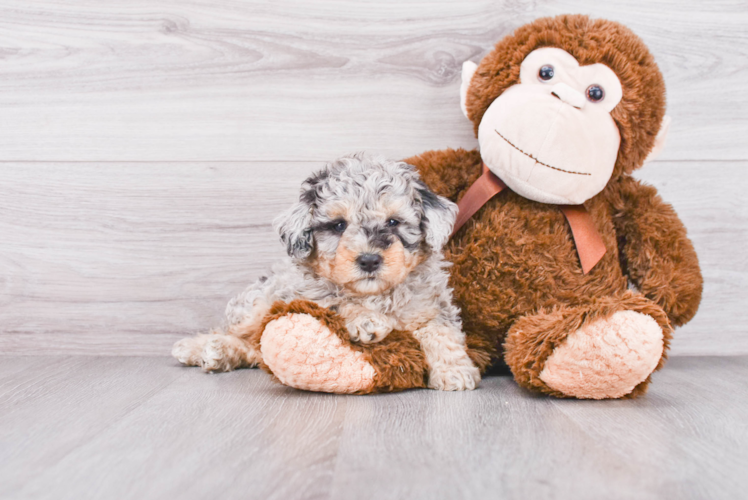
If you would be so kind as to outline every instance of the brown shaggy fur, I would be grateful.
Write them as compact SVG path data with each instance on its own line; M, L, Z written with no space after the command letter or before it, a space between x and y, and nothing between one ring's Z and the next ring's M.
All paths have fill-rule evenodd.
M323 324L353 350L363 353L364 357L374 368L376 373L373 386L369 390L357 392L361 394L388 392L395 392L413 388L426 388L429 367L419 343L410 333L393 331L382 341L374 344L362 345L351 342L344 322L339 315L310 301L302 300L295 300L289 303L279 302L274 303L258 331L262 333L269 322L286 315L295 313L311 315ZM260 333L250 340L259 351ZM262 361L259 366L272 375L272 370Z
M629 174L641 165L651 149L662 120L665 104L663 79L645 45L631 31L617 23L580 16L561 16L534 22L520 28L497 44L494 51L483 59L473 77L468 93L467 108L476 130L486 109L504 90L518 82L520 62L533 50L547 46L560 47L575 56L581 65L603 62L616 72L623 86L623 98L611 113L621 133L621 144L615 170L605 190L585 203L608 250L603 258L587 275L583 274L567 223L558 207L534 202L507 190L486 203L451 240L444 253L454 264L451 271L456 303L460 306L471 357L484 370L502 354L521 386L562 397L537 378L553 348L586 322L628 309L651 315L663 328L667 345L673 325L678 326L690 320L697 311L702 291L702 279L696 255L685 229L670 205L663 202L654 188L631 178ZM406 161L417 166L424 181L434 192L458 202L482 171L479 151L449 150L427 152ZM629 396L643 394L650 379L645 380ZM644 296L627 292L629 279Z

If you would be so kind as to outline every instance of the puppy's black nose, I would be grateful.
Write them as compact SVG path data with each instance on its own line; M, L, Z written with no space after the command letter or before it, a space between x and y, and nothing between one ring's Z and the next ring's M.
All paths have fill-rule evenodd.
M363 271L368 272L375 272L381 265L383 259L380 255L368 253L359 256L356 260L357 264Z

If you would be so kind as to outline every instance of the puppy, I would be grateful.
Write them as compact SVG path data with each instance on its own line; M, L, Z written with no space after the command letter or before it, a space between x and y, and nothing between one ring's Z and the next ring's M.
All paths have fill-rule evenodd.
M394 329L411 332L420 343L430 368L429 387L442 390L472 390L480 380L479 371L467 356L458 308L453 305L446 269L450 264L444 260L441 250L449 237L458 210L454 203L429 191L412 165L357 153L333 162L304 182L298 203L276 220L276 225L289 257L275 265L269 275L262 278L229 302L226 310L227 327L177 342L171 352L181 363L201 367L206 371L227 371L242 367L257 366L262 354L247 340L257 335L263 319L274 302L306 299L337 312L345 321L352 341L366 344L381 341Z

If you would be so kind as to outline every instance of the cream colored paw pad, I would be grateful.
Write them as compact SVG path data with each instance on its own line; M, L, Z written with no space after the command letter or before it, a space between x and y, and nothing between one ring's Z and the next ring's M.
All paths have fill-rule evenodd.
M310 314L290 314L267 323L261 339L261 350L263 359L273 373L283 384L300 389L319 392L338 393L350 393L369 390L372 386L376 372L361 352L356 351L345 345L341 339Z
M593 322L574 332L548 358L539 378L551 388L567 395L585 399L619 398L629 393L653 372L662 356L663 348L663 331L651 316L632 311L620 311L606 319Z

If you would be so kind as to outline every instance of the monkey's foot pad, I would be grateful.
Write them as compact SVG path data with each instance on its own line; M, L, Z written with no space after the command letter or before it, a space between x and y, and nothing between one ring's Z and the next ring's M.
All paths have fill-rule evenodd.
M562 345L556 348L546 362L540 377L549 387L570 396L585 399L618 398L628 394L654 371L662 355L663 349L663 331L651 316L633 311L619 311L606 319L595 321L570 334Z
M262 335L260 348L264 362L278 379L284 384L294 388L318 392L343 393L368 392L373 387L376 371L361 352L353 350L325 325L311 315L303 313L292 313L275 319L267 324Z

